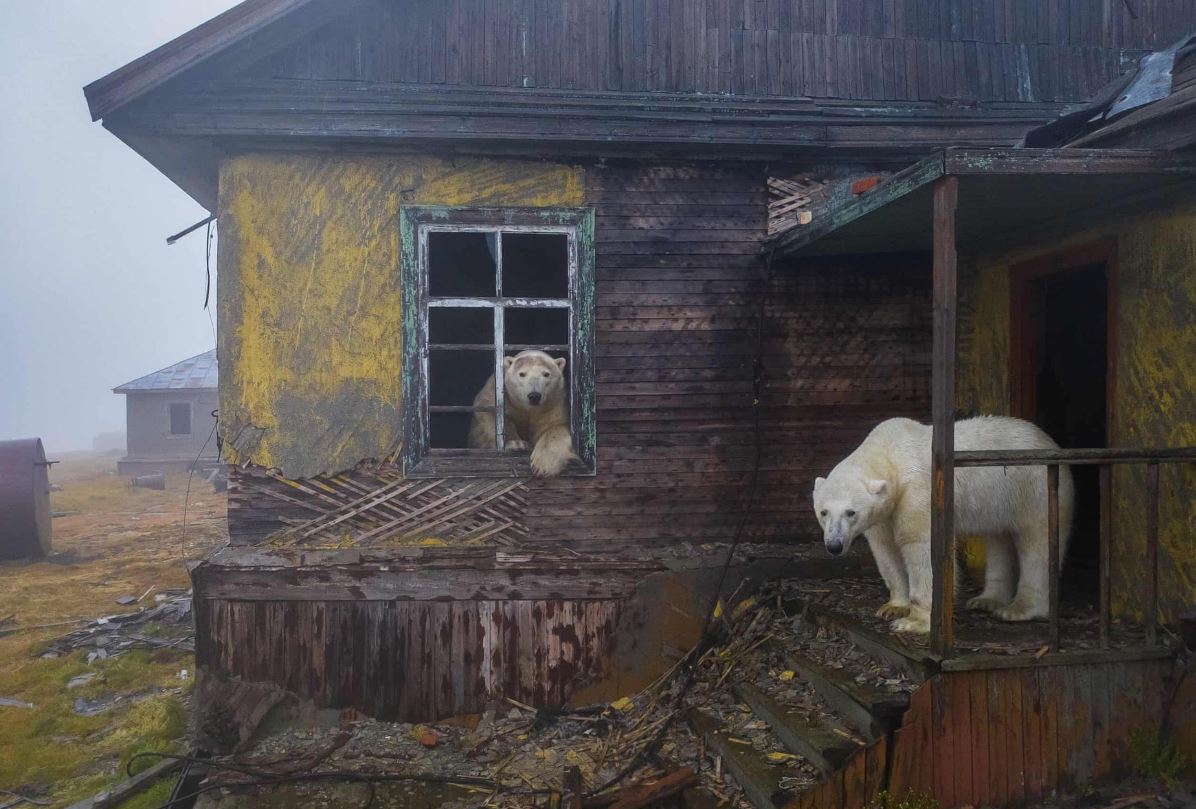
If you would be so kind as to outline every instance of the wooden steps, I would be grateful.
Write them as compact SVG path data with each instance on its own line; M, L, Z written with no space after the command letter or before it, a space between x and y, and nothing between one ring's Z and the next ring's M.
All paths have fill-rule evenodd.
M791 796L786 795L781 791L779 771L761 758L750 744L740 744L731 740L732 736L718 719L702 711L694 709L687 712L687 720L692 730L704 739L708 748L720 756L727 771L743 790L746 798L756 809L772 809L785 804Z
M800 653L778 646L774 650L800 678L810 684L824 701L843 717L844 721L870 742L884 734L886 730L895 726L908 705L908 698L883 692L857 683L846 671L829 668Z
M936 660L906 645L897 635L878 632L854 619L826 609L811 602L800 599L787 599L785 603L786 612L791 615L801 615L818 627L840 634L864 652L874 657L884 660L910 678L919 681L926 679L938 668Z
M850 754L862 747L847 735L836 732L836 723L827 715L820 722L816 722L782 705L759 689L749 684L743 683L734 685L734 690L739 699L749 706L757 717L766 722L789 751L805 758L825 776L842 766Z
M721 757L725 771L743 790L745 798L757 809L770 809L777 806L813 806L832 792L872 795L882 787L886 773L885 754L892 730L899 726L910 701L906 693L886 690L887 680L874 674L884 662L915 682L921 682L932 671L931 664L897 640L805 603L786 602L799 608L807 621L805 633L823 629L835 636L822 648L824 635L800 637L789 643L773 640L765 647L772 658L794 672L794 682L807 685L822 707L811 710L808 695L788 706L782 700L789 698L746 681L731 684L736 698L771 730L774 742L821 774L822 781L795 790L782 788L781 774L798 772L769 764L764 753L749 743L737 743L718 717L700 710L691 710L687 717L692 730L703 738L708 750ZM858 679L852 666L866 666L872 675ZM839 654L853 647L841 661L848 668L838 668Z

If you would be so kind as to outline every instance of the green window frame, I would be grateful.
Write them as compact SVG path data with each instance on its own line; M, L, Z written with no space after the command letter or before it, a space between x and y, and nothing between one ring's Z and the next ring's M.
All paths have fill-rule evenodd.
M498 445L492 449L452 449L431 447L430 418L434 411L475 411L480 408L431 405L429 383L429 311L437 307L490 309L494 314L494 357L496 388L502 390L502 357L529 348L545 348L568 354L570 427L575 450L580 460L570 463L563 476L592 475L596 473L596 416L594 354L594 213L592 209L552 208L462 208L421 206L400 208L401 280L404 353L403 401L404 443L401 458L404 476L416 478L466 477L532 477L528 452L502 449L502 396L495 404ZM567 237L569 282L567 299L535 299L503 296L501 258L496 263L497 290L493 297L432 297L428 290L428 236L437 232L481 232L494 235L499 246L504 233L562 234ZM503 323L508 310L534 308L569 309L569 343L550 346L509 346L504 343Z

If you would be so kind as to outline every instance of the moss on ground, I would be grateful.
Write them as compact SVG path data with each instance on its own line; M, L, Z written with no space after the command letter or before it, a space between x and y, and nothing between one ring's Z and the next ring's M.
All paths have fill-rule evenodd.
M47 642L73 629L65 625L0 637L0 695L35 704L33 709L0 707L0 787L39 794L61 807L125 779L125 765L139 751L181 749L191 680L178 677L180 670L194 671L193 654L173 649L139 650L87 665L83 651L59 658L42 658ZM169 476L165 493L129 488L127 480L109 473L115 462L111 457L66 455L52 471L51 480L65 487L51 496L54 510L74 513L54 519L54 555L44 561L0 563L0 618L14 614L16 627L27 627L77 619L86 620L136 609L115 604L121 595L140 596L153 585L156 591L189 587L186 561L201 557L224 539L224 494L214 494L201 478L193 481L189 504L186 553L181 540L186 476ZM166 779L151 790L125 803L123 807L156 807L167 799L174 779ZM76 699L113 703L95 716L81 716L74 711ZM70 679L90 671L98 675L81 687L67 688ZM155 626L146 626L143 634L155 634ZM151 594L142 605L154 604Z

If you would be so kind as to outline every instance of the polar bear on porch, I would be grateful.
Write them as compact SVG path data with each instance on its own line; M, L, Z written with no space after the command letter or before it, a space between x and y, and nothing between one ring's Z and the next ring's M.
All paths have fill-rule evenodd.
M540 476L558 476L575 457L569 425L568 402L569 393L566 387L563 372L566 362L565 358L554 358L542 351L528 350L504 359L504 441L506 450L531 450L530 462L533 472ZM494 448L497 440L494 413L476 412L472 420L468 443L471 448ZM474 407L495 405L495 376L491 376L474 399Z
M833 555L846 553L855 536L865 536L889 592L889 598L876 615L893 620L892 628L898 632L928 633L932 585L930 545L931 464L931 427L906 418L886 420L873 429L860 446L834 468L827 477L816 479L813 497L815 513L823 531L826 549ZM1005 620L1021 621L1048 617L1048 522L1045 466L1012 466L963 468L955 472L955 523L957 535L975 536L984 540L986 565L984 592L967 602L968 608L988 611ZM1055 450L1059 446L1034 424L1015 418L984 416L955 423L956 450ZM1059 484L1060 555L1065 553L1073 509L1073 482L1067 467L1061 468Z

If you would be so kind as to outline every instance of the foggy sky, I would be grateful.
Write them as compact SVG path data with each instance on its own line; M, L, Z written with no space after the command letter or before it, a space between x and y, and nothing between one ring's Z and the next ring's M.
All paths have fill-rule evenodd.
M202 306L204 290L204 236L201 230L168 248L164 238L205 217L207 212L89 116L81 87L235 4L235 0L1 0L0 41L0 439L42 437L49 453L89 448L95 433L124 429L124 397L110 392L114 386L214 347L214 328Z

